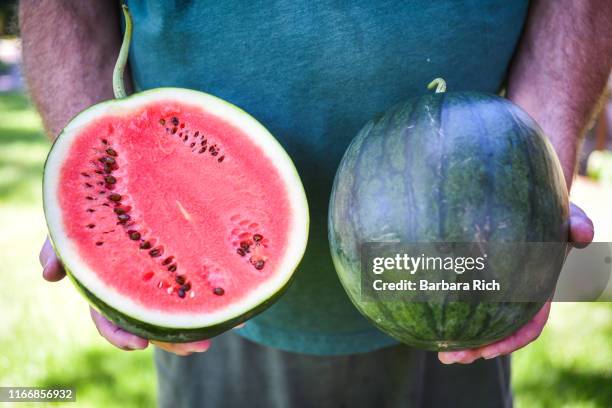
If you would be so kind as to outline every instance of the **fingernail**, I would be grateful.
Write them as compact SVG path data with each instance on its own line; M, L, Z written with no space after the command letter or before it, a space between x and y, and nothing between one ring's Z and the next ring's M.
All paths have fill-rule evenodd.
M207 351L210 347L210 341L206 340L202 341L193 343L191 349L190 347L190 351L194 352L198 352L198 353Z
M50 264L51 264L51 260L47 260L43 267L42 274L44 279L47 279L47 270Z
M495 352L493 353L488 354L484 353L482 355L483 359L487 360L495 358L499 356L501 354L497 352Z
M573 216L574 217L570 217L570 225L572 225L572 223L576 225L580 224L584 226L593 232L594 230L594 225L590 219L584 219L583 217L579 217Z
M145 349L148 345L148 341L144 339L136 338L132 338L128 343L127 347L128 347L132 350L140 350Z
M440 355L440 361L444 364L453 364L457 362L463 358L465 354L464 352L447 352Z

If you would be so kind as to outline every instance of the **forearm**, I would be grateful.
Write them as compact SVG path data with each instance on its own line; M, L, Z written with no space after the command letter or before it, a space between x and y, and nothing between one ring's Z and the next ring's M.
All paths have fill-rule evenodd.
M608 0L538 0L532 3L526 27L509 73L508 97L528 112L540 125L551 141L560 159L568 186L570 186L576 166L576 158L583 134L598 108L612 64L612 2Z
M22 38L25 75L30 94L41 115L46 129L51 138L55 137L73 116L90 105L113 97L112 88L112 70L121 44L118 2L110 0L96 0L92 1L74 0L21 0L19 8L20 31Z

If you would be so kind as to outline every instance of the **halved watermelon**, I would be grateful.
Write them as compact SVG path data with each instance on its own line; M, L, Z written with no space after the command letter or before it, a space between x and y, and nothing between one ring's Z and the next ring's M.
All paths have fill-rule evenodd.
M286 288L305 250L308 232L308 209L301 181L289 157L271 134L251 116L227 102L205 93L180 88L160 88L95 105L76 116L61 133L49 153L44 172L44 208L52 242L69 275L95 308L115 323L136 334L152 339L174 342L184 342L211 337L240 323L269 306Z

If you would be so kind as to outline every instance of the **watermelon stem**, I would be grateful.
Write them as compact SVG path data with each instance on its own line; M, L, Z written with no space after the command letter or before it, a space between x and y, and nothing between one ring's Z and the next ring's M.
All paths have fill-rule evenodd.
M436 78L428 84L427 88L430 90L435 88L435 93L444 93L446 90L446 83L444 79L442 78Z
M113 71L113 90L115 98L119 99L127 97L123 76L128 57L132 31L132 20L127 5L122 4L122 9L125 19L125 30L123 39L118 58Z

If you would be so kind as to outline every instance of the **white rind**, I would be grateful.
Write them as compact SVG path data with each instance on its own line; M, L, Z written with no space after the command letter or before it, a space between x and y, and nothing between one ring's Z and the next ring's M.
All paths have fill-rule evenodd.
M307 201L300 178L290 158L274 137L256 120L245 112L230 103L206 93L178 88L158 88L136 94L124 99L108 101L92 106L76 116L61 133L53 146L46 161L43 185L44 208L50 235L56 250L73 276L94 295L114 309L143 322L163 327L192 329L212 326L242 315L272 297L287 284L305 252L309 223ZM122 295L102 281L81 258L75 245L65 232L63 216L57 194L59 184L61 167L74 139L82 128L97 118L105 115L120 116L128 115L149 103L172 99L183 104L196 106L205 111L221 118L239 129L259 147L278 170L288 191L293 217L288 239L288 248L274 276L248 295L238 304L233 304L222 310L207 314L197 313L169 313L151 310Z

